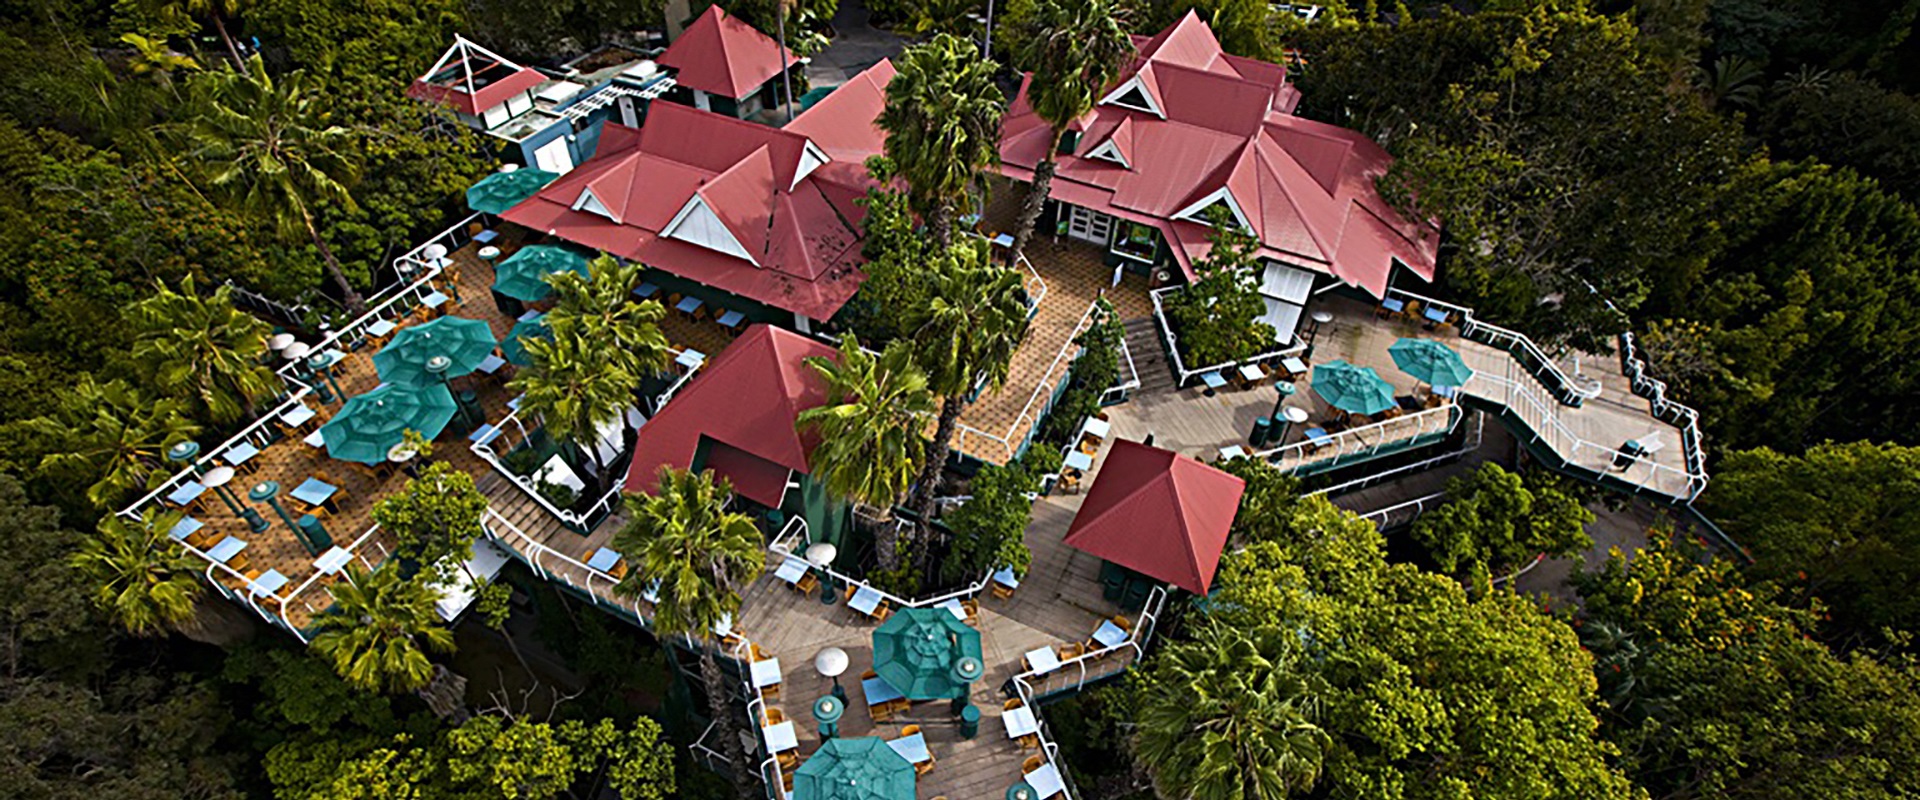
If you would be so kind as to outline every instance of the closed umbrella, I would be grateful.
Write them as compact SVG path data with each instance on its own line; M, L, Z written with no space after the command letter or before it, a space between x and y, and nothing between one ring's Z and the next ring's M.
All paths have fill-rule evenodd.
M499 294L525 302L536 302L552 293L552 287L547 283L546 276L553 273L571 271L584 276L588 275L588 265L585 257L571 249L555 245L533 245L520 249L496 266L496 274L492 288Z
M1464 362L1461 356L1451 348L1435 340L1418 338L1401 338L1389 347L1389 352L1397 366L1404 372L1417 380L1439 386L1462 386L1475 373Z
M539 189L560 177L559 173L534 169L520 169L508 172L499 172L491 174L472 185L466 192L467 202L471 210L493 214L500 214L536 193Z
M912 800L916 797L915 776L913 765L890 747L884 740L874 737L829 739L794 772L793 797L797 800Z
M404 441L404 431L414 430L430 441L440 434L456 413L456 404L447 387L439 384L416 388L390 384L348 399L340 411L320 429L329 457L368 464L379 464L387 461L389 452Z
M881 678L911 700L943 699L964 696L969 690L968 684L954 679L953 665L963 657L982 658L980 634L943 608L902 608L874 631L873 642L875 670Z
M389 343L374 355L373 360L379 375L384 382L409 386L426 386L473 372L493 350L497 343L488 324L482 321L450 316L403 328L396 332ZM444 367L435 370L437 357L446 359Z
M509 363L519 366L529 366L532 362L532 358L525 348L524 340L528 338L551 338L551 331L544 319L544 314L531 316L516 323L501 344L502 355Z
M1312 389L1334 407L1351 413L1371 415L1383 412L1396 405L1391 384L1380 377L1372 368L1355 366L1342 359L1314 366L1311 378Z

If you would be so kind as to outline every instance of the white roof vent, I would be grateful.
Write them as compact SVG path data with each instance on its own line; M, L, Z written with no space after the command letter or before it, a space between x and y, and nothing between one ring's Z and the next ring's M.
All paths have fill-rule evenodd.
M642 81L652 78L660 72L658 65L653 60L643 60L622 71L623 76Z
M540 88L536 93L538 99L552 103L560 103L572 98L585 89L585 85L567 81L556 81L548 84Z

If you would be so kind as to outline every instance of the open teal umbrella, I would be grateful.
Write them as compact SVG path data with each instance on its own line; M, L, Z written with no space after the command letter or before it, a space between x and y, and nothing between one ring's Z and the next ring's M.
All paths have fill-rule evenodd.
M467 203L472 210L498 215L531 196L544 186L560 177L559 173L523 168L507 172L498 172L491 174L472 185L466 192Z
M913 800L916 796L914 766L879 737L830 738L794 772L793 797L797 800Z
M954 679L953 666L962 657L983 658L979 631L967 626L945 608L902 608L874 631L873 640L875 670L881 678L909 699L920 700L951 698L965 695L969 690L967 683Z
M533 245L521 248L496 266L496 274L492 288L500 294L526 302L535 302L547 297L553 290L546 280L546 276L553 273L571 271L584 276L588 275L588 266L586 258L572 249L555 245Z
M1370 415L1379 413L1395 406L1393 387L1371 368L1354 366L1342 359L1314 366L1311 378L1312 389L1334 407L1353 413Z
M1389 347L1389 352L1397 366L1404 372L1417 380L1439 386L1462 386L1474 373L1464 362L1461 356L1451 348L1437 341L1420 338L1401 338Z
M388 344L374 355L373 360L379 375L384 382L409 386L426 386L473 372L496 346L490 326L484 321L449 316L399 329ZM436 358L446 358L445 366L436 370Z
M320 429L329 457L368 464L386 463L390 449L404 442L404 432L412 429L431 441L440 434L456 413L457 407L447 387L438 384L417 388L388 384L347 400L339 412Z
M501 344L501 350L506 362L520 366L526 366L532 364L532 358L525 348L524 340L528 338L551 338L551 331L544 319L544 315L536 312L516 323Z

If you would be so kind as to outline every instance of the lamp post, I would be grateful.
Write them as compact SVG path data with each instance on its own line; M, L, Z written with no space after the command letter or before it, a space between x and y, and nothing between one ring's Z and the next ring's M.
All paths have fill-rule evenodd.
M277 482L268 480L258 484L249 491L248 497L256 502L265 502L275 511L304 547L312 549L303 532L292 518L279 503L277 497L281 486Z
M195 460L200 451L200 447L197 442L188 440L179 442L169 447L166 452L166 459L170 462L186 465L199 478L202 474L200 467Z
M1276 401L1272 411L1268 416L1273 417L1279 417L1282 412L1282 406L1285 401L1296 393L1297 387L1290 381L1275 381Z
M829 695L819 698L813 703L812 712L817 723L823 740L834 738L837 734L837 722L844 712L845 704L843 699Z
M238 503L229 493L226 487L232 481L236 474L234 468L227 466L219 466L207 471L202 477L202 483L217 495L235 516L242 516L242 508Z
M1037 793L1030 785L1023 781L1020 781L1009 787L1005 794L1005 800L1036 800Z
M811 546L806 550L805 559L822 573L820 602L824 605L834 604L836 597L836 589L832 575L828 568L837 556L837 549L832 543L820 542Z
M312 373L316 375L324 386L331 387L333 394L344 401L345 395L338 385L331 373L331 368L336 362L338 358L330 351L312 355L307 362L307 366ZM333 402L323 392L322 397L322 402Z
M957 715L969 704L971 683L984 675L984 666L980 659L970 656L962 656L951 665L949 679L963 687L962 693L952 699L951 712Z
M268 348L274 352L278 352L283 350L295 341L294 334L283 332L271 335L267 341Z
M308 358L313 352L311 346L300 342L295 342L280 352L281 354L293 367L295 377L312 387L322 403L330 404L334 401L329 386L322 380L317 380L308 367Z
M841 648L830 646L819 651L814 662L816 669L822 676L829 677L833 682L832 696L844 702L846 694L837 678L846 671L850 663L849 655Z
M1318 331L1321 325L1329 324L1333 319L1332 313L1323 310L1316 310L1310 314L1311 325L1308 334L1305 355L1310 358L1314 349Z
M1297 407L1290 406L1285 408L1279 418L1283 420L1285 425L1277 430L1273 442L1277 446L1285 445L1285 438L1292 426L1306 422L1309 416L1307 410Z

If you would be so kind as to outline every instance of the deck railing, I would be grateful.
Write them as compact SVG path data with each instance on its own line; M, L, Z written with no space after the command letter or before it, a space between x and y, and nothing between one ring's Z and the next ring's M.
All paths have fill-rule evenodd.
M963 423L957 424L953 444L954 451L984 460L1004 464L1018 458L1030 443L1042 418L1047 414L1058 395L1057 390L1070 372L1070 364L1081 348L1074 342L1091 324L1100 307L1097 298L1089 306L1071 330L1066 341L1050 363L1036 387L1004 435L991 434ZM1025 425L1026 434L1014 440Z
M992 569L971 584L936 596L912 599L899 597L862 580L838 571L830 565L824 568L809 564L809 568L826 573L841 588L868 588L881 596L881 600L899 608L929 607L950 601L973 597L986 589L991 581ZM805 561L804 550L812 543L810 530L804 519L797 516L789 519L767 549L784 558L792 558Z
M1387 290L1388 296L1429 308L1441 309L1451 318L1458 318L1461 337L1503 350L1556 396L1557 401L1565 405L1578 406L1599 395L1601 388L1596 380L1562 370L1558 362L1524 334L1477 319L1473 309L1392 287Z
M1293 472L1312 467L1330 468L1351 460L1373 458L1383 451L1403 447L1406 442L1423 437L1451 433L1465 416L1457 404L1448 404L1332 433L1318 442L1307 440L1254 452L1251 457L1267 460L1283 471Z
M643 610L644 599L622 598L612 591L620 583L620 579L539 542L490 507L482 519L483 527L495 541L517 556L545 579L573 585L598 601L630 614L639 623L650 624L651 613ZM563 568L573 570L583 577L576 580L555 570Z
M1123 380L1102 392L1099 402L1103 406L1125 402L1134 390L1138 389L1142 384L1130 347L1123 336L1118 343L1122 361L1126 370Z
M1652 415L1680 429L1683 454L1688 472L1698 477L1698 485L1691 490L1688 500L1696 499L1700 491L1704 490L1707 480L1703 439L1698 425L1699 415L1696 410L1667 397L1667 384L1650 376L1637 343L1637 339L1631 331L1623 331L1619 337L1619 353L1623 374L1628 378L1633 393L1648 400Z
M1175 377L1175 388L1186 387L1190 381L1210 372L1220 372L1224 375L1229 371L1244 365L1267 364L1305 352L1305 344L1298 342L1244 359L1191 369L1187 368L1177 343L1177 336L1173 331L1164 313L1162 296L1174 292L1186 290L1186 286L1168 286L1148 292L1153 306L1153 316L1162 335L1163 344Z
M1661 464L1645 456L1632 455L1613 447L1586 441L1563 422L1557 412L1559 404L1545 395L1536 382L1479 371L1461 388L1463 392L1499 405L1519 418L1537 441L1543 443L1569 466L1632 484L1667 496L1689 501L1704 489L1707 479L1704 471L1695 471L1690 457L1686 469ZM1645 465L1646 472L1637 482L1609 473L1610 464Z

